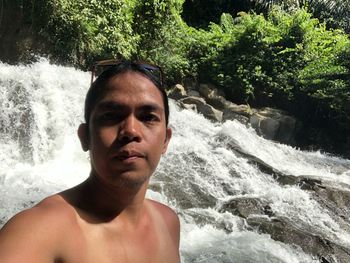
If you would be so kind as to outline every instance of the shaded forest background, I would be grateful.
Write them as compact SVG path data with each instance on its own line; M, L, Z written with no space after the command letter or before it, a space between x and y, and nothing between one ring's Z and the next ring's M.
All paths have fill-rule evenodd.
M7 63L32 62L39 55L48 57L52 62L87 69L96 60L108 58L142 58L158 64L163 67L167 77L167 84L170 86L176 83L210 83L225 92L226 98L236 103L248 104L253 107L276 107L287 111L303 122L303 129L298 137L297 146L304 148L323 149L330 152L350 157L350 14L350 4L345 1L304 1L290 0L286 1L210 0L102 0L0 0L0 60Z

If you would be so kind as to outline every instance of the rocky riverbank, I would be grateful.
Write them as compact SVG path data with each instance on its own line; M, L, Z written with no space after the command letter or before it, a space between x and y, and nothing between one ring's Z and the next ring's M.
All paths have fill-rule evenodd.
M296 137L302 126L301 122L296 119L296 118L281 110L267 107L259 109L252 108L247 105L238 105L225 99L222 93L209 85L201 84L198 89L186 88L178 84L169 90L168 94L170 98L177 100L180 107L190 109L203 115L207 118L215 122L222 122L235 119L254 128L258 134L268 139L295 146L296 144Z
M234 119L254 128L258 134L268 139L295 146L297 133L303 128L301 123L294 117L280 110L271 108L255 109L251 108L247 105L237 105L228 101L214 88L207 85L200 85L198 89L186 89L180 85L175 85L169 92L169 97L175 99L180 107L192 110L202 114L207 118L215 122L222 122ZM320 233L309 231L307 227L296 224L293 218L282 217L274 213L269 202L253 197L234 197L217 207L220 212L229 212L242 218L245 222L247 229L270 235L275 240L302 248L304 252L311 254L322 263L350 262L350 248L336 243ZM333 185L325 179L316 178L307 175L299 176L288 175L272 167L262 160L245 151L233 141L228 140L226 145L236 153L255 165L264 173L269 175L282 186L296 186L310 193L313 199L317 201L346 232L350 231L350 186L346 184Z
M169 96L179 102L180 107L191 109L202 114L213 121L223 122L227 120L237 119L243 123L249 125L255 129L257 133L265 138L293 146L305 150L318 150L330 153L348 159L350 158L350 139L349 135L338 135L342 137L341 141L346 141L349 143L342 143L340 147L338 142L335 146L337 140L328 134L327 129L326 130L311 126L302 122L287 112L279 109L267 107L256 109L244 104L238 105L227 100L222 92L211 85L205 84L196 85L192 84L187 87L177 84L169 90Z

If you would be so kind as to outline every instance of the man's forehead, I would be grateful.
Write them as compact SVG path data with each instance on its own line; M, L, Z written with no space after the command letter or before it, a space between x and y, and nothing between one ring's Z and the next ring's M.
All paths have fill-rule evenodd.
M128 103L124 101L112 100L101 100L101 101L97 103L96 108L102 110L107 109L116 110L125 108L134 107L142 109L147 110L164 111L163 105L161 104L156 103L152 101L141 101L140 103L134 104Z
M107 101L112 102L114 101L119 104L147 104L154 105L158 104L162 109L164 104L164 99L162 94L160 90L151 82L146 78L139 74L136 75L141 78L134 82L133 77L129 77L125 82L122 76L117 76L109 81L102 92L97 104L103 103Z

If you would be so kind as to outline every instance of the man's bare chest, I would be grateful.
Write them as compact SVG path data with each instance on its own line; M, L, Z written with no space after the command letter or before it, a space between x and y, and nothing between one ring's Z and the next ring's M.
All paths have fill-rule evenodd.
M150 231L130 232L126 231L120 233L101 231L92 228L90 229L84 229L79 237L75 236L70 240L75 239L75 242L68 242L72 245L66 248L65 254L61 263L116 263L120 262L125 263L136 263L140 262L145 263L150 262L154 263L161 262L178 262L178 252L172 243L171 238L164 233L160 233L158 230Z

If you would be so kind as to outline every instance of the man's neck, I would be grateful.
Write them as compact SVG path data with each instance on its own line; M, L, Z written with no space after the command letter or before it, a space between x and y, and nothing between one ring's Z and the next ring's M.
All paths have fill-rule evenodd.
M109 222L117 218L121 219L125 218L127 222L137 224L143 212L145 196L148 184L148 180L138 188L130 188L123 186L115 186L107 185L92 174L91 174L89 178L81 184L69 190L64 192L62 196L75 207L81 210L88 215L88 216L92 221L103 222Z

